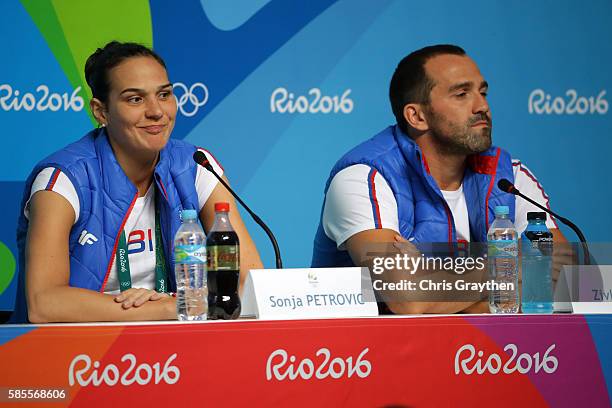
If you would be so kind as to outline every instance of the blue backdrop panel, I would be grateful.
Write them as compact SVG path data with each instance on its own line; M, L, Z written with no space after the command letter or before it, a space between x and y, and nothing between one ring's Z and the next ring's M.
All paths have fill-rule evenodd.
M612 124L608 107L612 59L612 1L577 2L568 0L535 2L526 7L522 1L477 1L465 4L444 0L425 2L350 0L346 1L316 0L301 3L281 1L194 1L170 2L155 0L149 2L154 47L166 61L178 98L191 90L193 98L183 98L173 136L210 149L225 168L230 181L277 234L287 267L304 267L310 264L313 237L318 223L325 181L333 164L346 151L394 121L387 98L389 79L398 61L410 51L435 43L460 44L477 62L490 87L494 143L510 151L533 171L550 196L552 208L581 225L589 241L606 241L612 226L606 204L612 200L607 168ZM15 253L14 231L23 181L36 161L81 136L92 126L85 109L15 111L0 103L0 158L0 188L2 192L0 239ZM8 63L0 64L0 86L7 85L14 90L32 90L42 84L59 93L74 91L42 34L18 0L0 2L0 36L11 39L0 43L0 54L11 56ZM247 220L266 266L273 267L273 255L265 235ZM12 308L14 283L0 295L0 309ZM8 93L6 86L0 90L0 99ZM570 240L575 236L564 229Z

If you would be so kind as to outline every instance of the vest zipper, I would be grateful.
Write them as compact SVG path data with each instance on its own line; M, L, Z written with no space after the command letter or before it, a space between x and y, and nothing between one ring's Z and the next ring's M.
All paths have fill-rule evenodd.
M489 209L488 204L489 200L494 184L497 172L499 158L501 151L498 147L495 158L495 169L494 173L490 175L491 178L485 200L485 235L487 234L489 227Z
M448 227L448 242L449 244L453 244L453 234L454 220L452 216L452 212L451 212L449 207L448 204L444 198L442 198L442 201L447 215Z
M425 155L420 153L417 149L417 156L421 164L422 171L427 182L432 189L441 200L447 215L448 231L448 243L452 245L453 243L453 234L454 220L452 214L448 205L437 185L432 184L430 178L433 178L428 170L428 164L427 166Z
M139 194L137 190L128 209L128 210L123 219L115 239L112 253L107 267L107 271L101 288L99 293L103 293L110 273L117 249L118 244L120 235L123 230L124 230L125 224L130 215L132 211Z

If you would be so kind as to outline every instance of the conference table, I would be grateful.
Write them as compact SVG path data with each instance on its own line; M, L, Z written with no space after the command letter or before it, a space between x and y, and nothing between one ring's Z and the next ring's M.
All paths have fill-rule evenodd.
M117 403L128 407L143 406L292 406L405 407L437 406L538 407L609 407L612 387L612 315L477 315L395 316L368 318L294 320L262 320L24 325L0 325L0 403L15 406L110 406Z

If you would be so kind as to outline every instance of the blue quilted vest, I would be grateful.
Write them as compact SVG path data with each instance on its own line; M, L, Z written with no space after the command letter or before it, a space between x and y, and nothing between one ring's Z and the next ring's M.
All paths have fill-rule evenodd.
M390 126L372 138L357 146L342 157L333 168L325 186L325 195L334 176L346 167L357 164L365 164L381 174L389 185L397 203L400 235L417 243L456 242L456 233L452 214L437 184L429 172L426 159L417 144L396 126ZM514 181L511 158L508 153L497 147L492 147L485 152L468 157L468 164L463 181L463 188L468 208L471 241L480 242L486 241L487 230L494 217L495 206L505 205L510 207L510 218L514 221L515 196L503 192L497 188L497 181L502 178ZM337 244L326 235L323 228L321 210L321 218L314 242L312 267L354 266L347 250L337 250ZM376 228L383 228L380 224L376 222Z
M72 227L69 238L70 270L70 286L103 292L117 248L119 235L138 197L138 190L125 174L116 159L104 128L91 131L81 139L46 158L36 165L26 182L21 207L22 211L28 199L32 184L39 171L47 167L57 167L71 180L78 194L80 205L80 214L77 223ZM155 168L154 179L160 215L162 241L169 275L169 289L175 292L173 238L180 225L180 213L182 209L198 209L198 199L195 187L196 163L191 159L196 147L183 141L171 139L160 153L160 159ZM27 321L24 281L24 258L28 221L21 210L17 231L20 273L15 312L11 319L14 323ZM84 230L98 238L95 243L82 245L77 241Z

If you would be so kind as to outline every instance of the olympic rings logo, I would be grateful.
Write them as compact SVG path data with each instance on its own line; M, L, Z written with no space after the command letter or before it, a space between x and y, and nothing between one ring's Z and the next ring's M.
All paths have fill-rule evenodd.
M189 89L185 84L179 82L173 83L173 90L177 103L177 107L181 114L188 117L194 116L198 111L202 107L207 103L209 96L208 88L202 83L198 82L194 83ZM177 92L178 88L182 91Z

